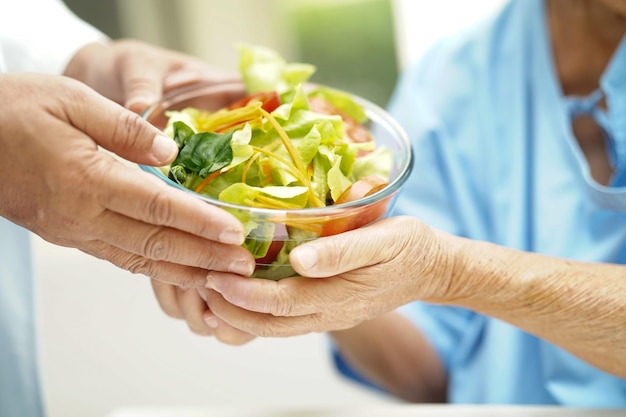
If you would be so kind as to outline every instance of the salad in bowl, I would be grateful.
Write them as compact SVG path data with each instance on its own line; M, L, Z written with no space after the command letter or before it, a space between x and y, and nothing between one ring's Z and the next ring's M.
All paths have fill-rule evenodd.
M288 63L272 49L255 46L239 46L241 83L194 85L171 92L144 112L144 117L175 140L179 148L178 156L170 165L163 167L141 166L145 170L209 203L227 210L241 221L247 233L244 245L256 259L255 278L279 279L296 275L289 263L289 253L296 246L309 240L340 233L370 224L388 213L396 195L412 169L412 156L409 142L404 132L384 110L364 99L330 87L308 83L316 68L310 64Z

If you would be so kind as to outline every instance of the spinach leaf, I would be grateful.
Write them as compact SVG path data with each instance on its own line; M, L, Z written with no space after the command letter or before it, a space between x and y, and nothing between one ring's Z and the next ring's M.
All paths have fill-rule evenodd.
M197 173L200 177L205 178L210 174L227 166L233 161L233 155L231 144L232 138L234 131L223 134L211 132L192 133L194 132L182 122L176 122L174 129L174 133L177 143L183 143L178 155L171 167L181 166L189 173Z
M173 138L180 150L184 146L187 139L195 133L193 129L181 121L177 121L173 123L173 129L174 133Z

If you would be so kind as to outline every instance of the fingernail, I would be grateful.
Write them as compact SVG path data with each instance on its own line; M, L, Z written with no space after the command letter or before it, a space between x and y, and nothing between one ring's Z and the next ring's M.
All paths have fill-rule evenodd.
M137 111L142 111L146 108L154 103L157 99L157 97L145 95L146 96L138 96L132 97L124 103L125 107L132 110Z
M209 273L206 278L205 288L212 289L218 291L218 290L215 284L215 280L213 275Z
M165 163L169 161L175 157L178 152L178 148L175 142L170 138L162 134L157 134L154 139L152 146L151 151L155 158L161 163Z
M218 326L218 319L213 314L205 312L203 318L207 326L215 330Z
M229 272L230 272L245 276L249 276L254 270L255 265L250 262L237 260L232 262L229 266Z
M317 251L313 248L309 246L297 247L299 248L294 249L294 255L297 259L298 263L302 266L302 268L307 270L311 269L315 267L317 263Z
M241 245L244 241L245 237L242 231L238 230L226 229L221 232L219 236L220 241L226 244Z

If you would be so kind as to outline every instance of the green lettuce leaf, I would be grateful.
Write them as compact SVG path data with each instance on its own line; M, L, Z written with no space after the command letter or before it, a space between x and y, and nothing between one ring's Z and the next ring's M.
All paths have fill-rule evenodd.
M315 193L320 200L329 203L328 200L330 189L328 185L328 172L332 166L328 157L323 154L318 152L313 160L313 170L312 185ZM331 205L332 201L330 201Z
M315 71L316 69L313 65L300 63L287 63L276 51L263 47L242 44L238 46L239 52L239 69L243 79L246 90L249 94L265 91L276 91L280 94L289 90L302 83L306 82Z
M345 176L341 170L341 162L342 158L341 156L337 156L333 165L328 172L328 184L333 201L336 201L339 197L347 188L351 186L352 182Z
M357 158L354 162L353 169L353 176L355 180L361 179L371 175L376 175L384 179L387 179L393 166L393 155L390 149L386 147L378 147L373 151Z
M306 205L308 198L308 188L300 186L293 186L289 187L281 186L253 187L243 183L239 182L229 186L219 194L219 199L226 202L246 206L254 206L256 201L265 202L272 202L277 208L292 209L302 208Z
M168 118L168 121L164 131L165 134L175 139L174 126L177 122L181 122L191 129L194 134L198 132L196 121L198 119L201 112L200 110L193 108L186 108L179 111L166 111L165 114Z
M222 171L227 171L240 164L249 160L254 152L251 145L249 144L252 137L252 130L248 122L246 123L242 129L239 129L233 132L230 144L232 151L232 161L226 167L222 168Z
M367 121L367 116L362 106L354 101L354 99L348 94L338 90L323 86L319 86L314 90L309 93L309 97L314 97L323 99L348 115L360 123Z
M298 276L298 275L289 263L289 253L297 246L307 241L317 238L319 234L294 227L288 227L289 239L285 241L273 264L268 268L264 270L256 270L254 276L258 278L273 279L279 279L290 276Z
M266 222L256 223L252 221L248 221L245 229L255 226L249 230L246 230L248 232L245 240L242 246L249 250L250 252L256 259L264 257L267 253L270 246L274 238L275 224L270 222Z

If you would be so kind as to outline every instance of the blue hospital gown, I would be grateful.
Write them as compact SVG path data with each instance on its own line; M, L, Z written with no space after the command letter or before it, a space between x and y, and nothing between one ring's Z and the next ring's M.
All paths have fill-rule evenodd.
M488 241L512 248L579 260L622 264L626 263L626 48L625 38L601 78L601 90L586 97L564 97L556 75L542 0L513 0L491 19L437 43L401 77L389 109L411 137L416 159L414 170L399 199L396 214L414 215L432 226L468 238ZM575 406L626 407L626 381L596 369L558 347L503 322L464 309L416 302L398 309L428 336L449 373L448 401L453 403L556 404ZM598 122L606 129L610 158L615 174L609 186L601 186L591 178L588 164L572 132L571 119L575 114L594 111L596 101L603 93L610 107L606 113L595 110ZM338 368L349 375L351 369L336 355Z

